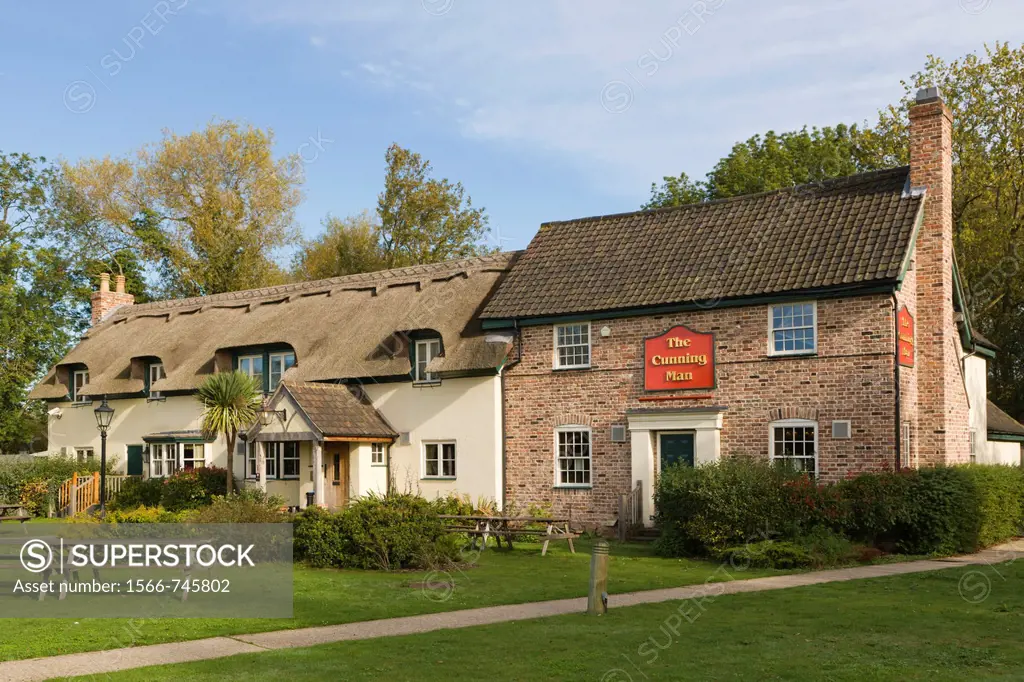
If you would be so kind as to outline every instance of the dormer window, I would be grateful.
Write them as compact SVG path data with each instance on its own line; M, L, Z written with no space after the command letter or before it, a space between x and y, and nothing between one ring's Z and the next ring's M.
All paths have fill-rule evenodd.
M263 350L257 349L245 349L236 356L236 365L237 370L253 378L263 393L268 394L273 393L281 382L285 373L291 368L297 364L295 352L285 347L277 346Z
M279 385L283 375L288 369L295 365L295 354L291 352L283 352L281 353L271 353L269 356L269 393L273 393Z
M264 383L263 377L264 373L263 364L263 354L258 355L252 355L240 356L238 359L238 370L256 380L257 385L262 388Z
M439 374L428 372L426 368L434 358L438 357L441 353L441 341L437 338L416 340L415 347L414 382L419 383L435 383L440 381Z
M88 370L77 370L72 372L72 378L70 390L70 397L73 403L83 403L88 402L88 397L82 394L82 389L89 381L89 374Z
M147 385L148 397L151 400L161 400L163 397L161 393L153 390L153 386L159 381L166 378L164 366L162 363L153 363L148 366L148 381Z

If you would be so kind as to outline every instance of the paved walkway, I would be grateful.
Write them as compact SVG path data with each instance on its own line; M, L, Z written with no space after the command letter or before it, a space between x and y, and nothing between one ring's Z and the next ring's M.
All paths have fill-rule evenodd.
M386 637L530 619L583 612L586 608L586 598L569 599L482 608L311 628L276 631L247 635L230 636L0 663L0 680L7 682L33 682L64 677L101 674L147 666L205 660L278 649L304 647L328 643ZM610 596L610 608L749 592L775 590L826 583L924 572L966 565L988 565L1024 557L1024 539L970 556L840 569L621 594Z

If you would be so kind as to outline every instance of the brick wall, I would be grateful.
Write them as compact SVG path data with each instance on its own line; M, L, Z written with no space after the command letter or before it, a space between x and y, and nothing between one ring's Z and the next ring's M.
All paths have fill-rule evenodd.
M849 472L893 466L896 434L894 393L895 329L892 298L886 294L818 301L818 354L808 357L768 357L768 307L717 308L685 313L593 321L591 369L553 371L553 329L551 324L521 328L522 359L506 373L506 407L507 499L521 507L533 502L550 504L556 514L570 514L575 522L602 523L615 520L619 494L631 489L631 444L611 442L611 425L627 424L626 410L637 408L673 409L714 405L727 406L721 436L721 456L741 454L768 457L770 420L796 414L817 419L819 426L819 469L823 480L838 480ZM651 403L640 400L644 393L642 340L681 323L698 332L716 333L717 389L686 391L666 395L710 395L700 399ZM592 489L568 490L555 488L555 427L565 424L583 424L592 427ZM831 420L852 420L852 439L832 440ZM610 335L602 338L600 328L609 327Z

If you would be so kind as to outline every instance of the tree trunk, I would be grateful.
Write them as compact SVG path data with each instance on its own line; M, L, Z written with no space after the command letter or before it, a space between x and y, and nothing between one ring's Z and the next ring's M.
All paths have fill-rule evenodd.
M232 429L227 435L228 452L227 453L227 469L226 492L229 496L232 492L233 488L233 468L235 444L237 433Z

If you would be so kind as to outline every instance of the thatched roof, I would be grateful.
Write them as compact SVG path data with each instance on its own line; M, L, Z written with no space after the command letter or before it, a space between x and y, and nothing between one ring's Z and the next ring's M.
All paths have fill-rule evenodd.
M203 297L166 301L121 307L88 332L77 346L31 392L30 398L61 400L67 395L68 373L72 366L83 365L90 371L90 381L81 392L88 396L142 393L146 359L158 358L168 375L151 389L164 392L196 389L216 369L229 371L232 349L283 343L293 347L298 362L284 377L293 382L400 376L411 372L406 331L433 330L442 336L443 354L428 369L441 374L496 369L504 360L510 348L506 342L488 343L476 317L518 254L510 253Z

